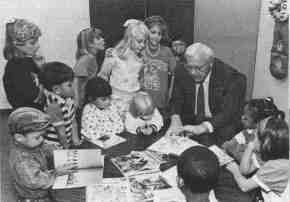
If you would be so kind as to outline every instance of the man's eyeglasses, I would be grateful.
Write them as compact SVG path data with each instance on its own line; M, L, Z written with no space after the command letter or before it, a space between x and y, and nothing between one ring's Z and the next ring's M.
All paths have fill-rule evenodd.
M201 73L206 73L208 72L208 68L207 67L210 63L211 62L207 62L204 64L199 66L197 65L188 65L188 63L185 67L191 74L193 71L197 71Z

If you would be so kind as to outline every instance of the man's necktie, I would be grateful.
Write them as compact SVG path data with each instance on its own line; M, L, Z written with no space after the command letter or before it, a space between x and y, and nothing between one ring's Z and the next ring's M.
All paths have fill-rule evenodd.
M200 121L205 118L205 108L204 93L203 83L200 83L198 88L197 99L197 119Z

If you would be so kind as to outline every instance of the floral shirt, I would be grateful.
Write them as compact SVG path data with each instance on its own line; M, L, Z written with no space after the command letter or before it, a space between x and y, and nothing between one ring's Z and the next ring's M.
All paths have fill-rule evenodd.
M117 108L113 105L112 105L107 109L102 110L93 104L87 104L84 108L82 116L82 123L81 134L90 139L98 138L104 135L112 135L123 132L124 126L124 125L120 115L119 114Z

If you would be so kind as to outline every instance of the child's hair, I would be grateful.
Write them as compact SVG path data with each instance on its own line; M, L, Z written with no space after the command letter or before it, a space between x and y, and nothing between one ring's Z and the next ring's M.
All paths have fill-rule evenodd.
M271 97L266 97L268 98L253 99L245 103L245 106L247 106L251 113L251 117L252 117L255 123L257 123L262 120L270 116L272 116L278 114L284 119L285 116L283 112L278 109L273 100Z
M40 76L40 81L47 90L52 91L52 89L55 85L59 85L65 82L69 81L73 81L74 77L74 73L72 69L72 68L65 64L60 62L47 62L49 63L45 63L42 67L42 70Z
M133 98L130 104L129 109L129 110L133 117L137 118L137 117L149 115L153 114L155 109L155 105L151 97L147 92L141 91L139 92L137 92L135 96Z
M111 96L112 92L112 89L110 85L107 81L100 77L94 77L88 81L85 87L85 103L88 103L95 100L100 97L104 97Z
M128 19L124 24L124 25L126 28L123 38L116 46L115 49L115 51L118 57L119 57L122 59L126 59L126 54L131 45L132 41L138 36L142 36L147 40L149 32L148 28L146 26L143 21L132 19Z
M51 122L50 118L48 115L41 111L37 109L29 107L22 107L15 110L9 115L8 120L8 126L10 134L13 135L17 133L24 135L29 132L35 131L39 131L44 130L50 126Z
M37 39L41 36L41 32L38 26L33 23L28 21L24 19L16 19L12 22L10 22L6 23L6 33L5 46L3 52L4 57L7 61L15 57L23 57L23 53L15 46L20 46L24 45L27 40L33 39Z
M283 158L288 159L289 157L289 129L287 124L281 114L277 114L277 115L270 117L266 120L265 128L261 130L263 131L258 131L258 138L260 142L260 151L262 160L266 161L271 160L279 159Z
M167 24L164 19L160 16L151 16L147 18L146 18L144 22L149 29L150 29L154 26L159 26L161 31L162 37L160 42L163 44L171 43L170 42L170 40L168 32L168 28Z
M210 191L217 184L220 168L218 160L214 153L207 148L202 146L194 146L184 151L180 156L178 160L177 167L178 176L182 179L186 188L190 189L192 193L205 193Z
M89 53L90 51L90 43L91 45L94 41L94 39L100 39L102 36L102 32L100 29L94 28L88 28L81 30L77 37L77 46L76 59L78 59L82 56Z

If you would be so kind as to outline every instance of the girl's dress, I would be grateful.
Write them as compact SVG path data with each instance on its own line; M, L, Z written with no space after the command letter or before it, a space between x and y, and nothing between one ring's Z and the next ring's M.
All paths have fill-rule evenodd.
M163 119L157 108L156 107L153 113L152 119L148 120L144 120L138 117L137 118L133 117L131 113L129 112L126 113L125 123L125 127L127 131L133 134L136 134L137 132L137 128L140 127L147 125L154 125L158 132L163 126Z
M40 97L39 79L38 78L39 74L39 70L37 65L31 57L26 57L24 58L14 58L8 61L6 65L4 74L3 79L4 87L6 94L7 98L9 102L13 108L24 107L33 107L42 110L44 102L42 103Z
M124 125L116 107L113 105L106 109L102 110L93 104L87 104L84 108L82 116L82 123L81 134L89 139L97 139L104 135L112 135L117 134L122 132L124 128Z
M262 189L262 194L265 202L284 202L283 197L285 197L286 192L289 191L289 187L288 186L288 190L286 188L289 182L288 183L290 171L289 164L290 163L289 159L278 159L276 160L270 160L266 162L261 166L257 172L252 178Z
M102 68L98 76L99 76L107 80L110 84L112 88L112 102L116 105L122 116L128 111L129 104L136 92L140 90L139 74L143 67L143 60L136 57L132 55L125 59L120 58L113 52L111 57L106 57L103 64Z
M98 70L98 65L95 56L90 54L86 54L82 56L81 56L77 62L73 69L74 69L75 77L78 78L77 87L76 85L77 95L77 103L78 101L80 107L82 107L84 103L84 97L85 87L88 81L89 80L94 77L95 77Z
M143 86L144 90L148 92L151 95L154 102L159 109L163 109L167 106L169 99L169 83L170 75L172 75L176 66L176 61L171 49L165 46L160 45L160 49L156 55L151 54L149 50L147 49L144 51L146 64L143 73Z

